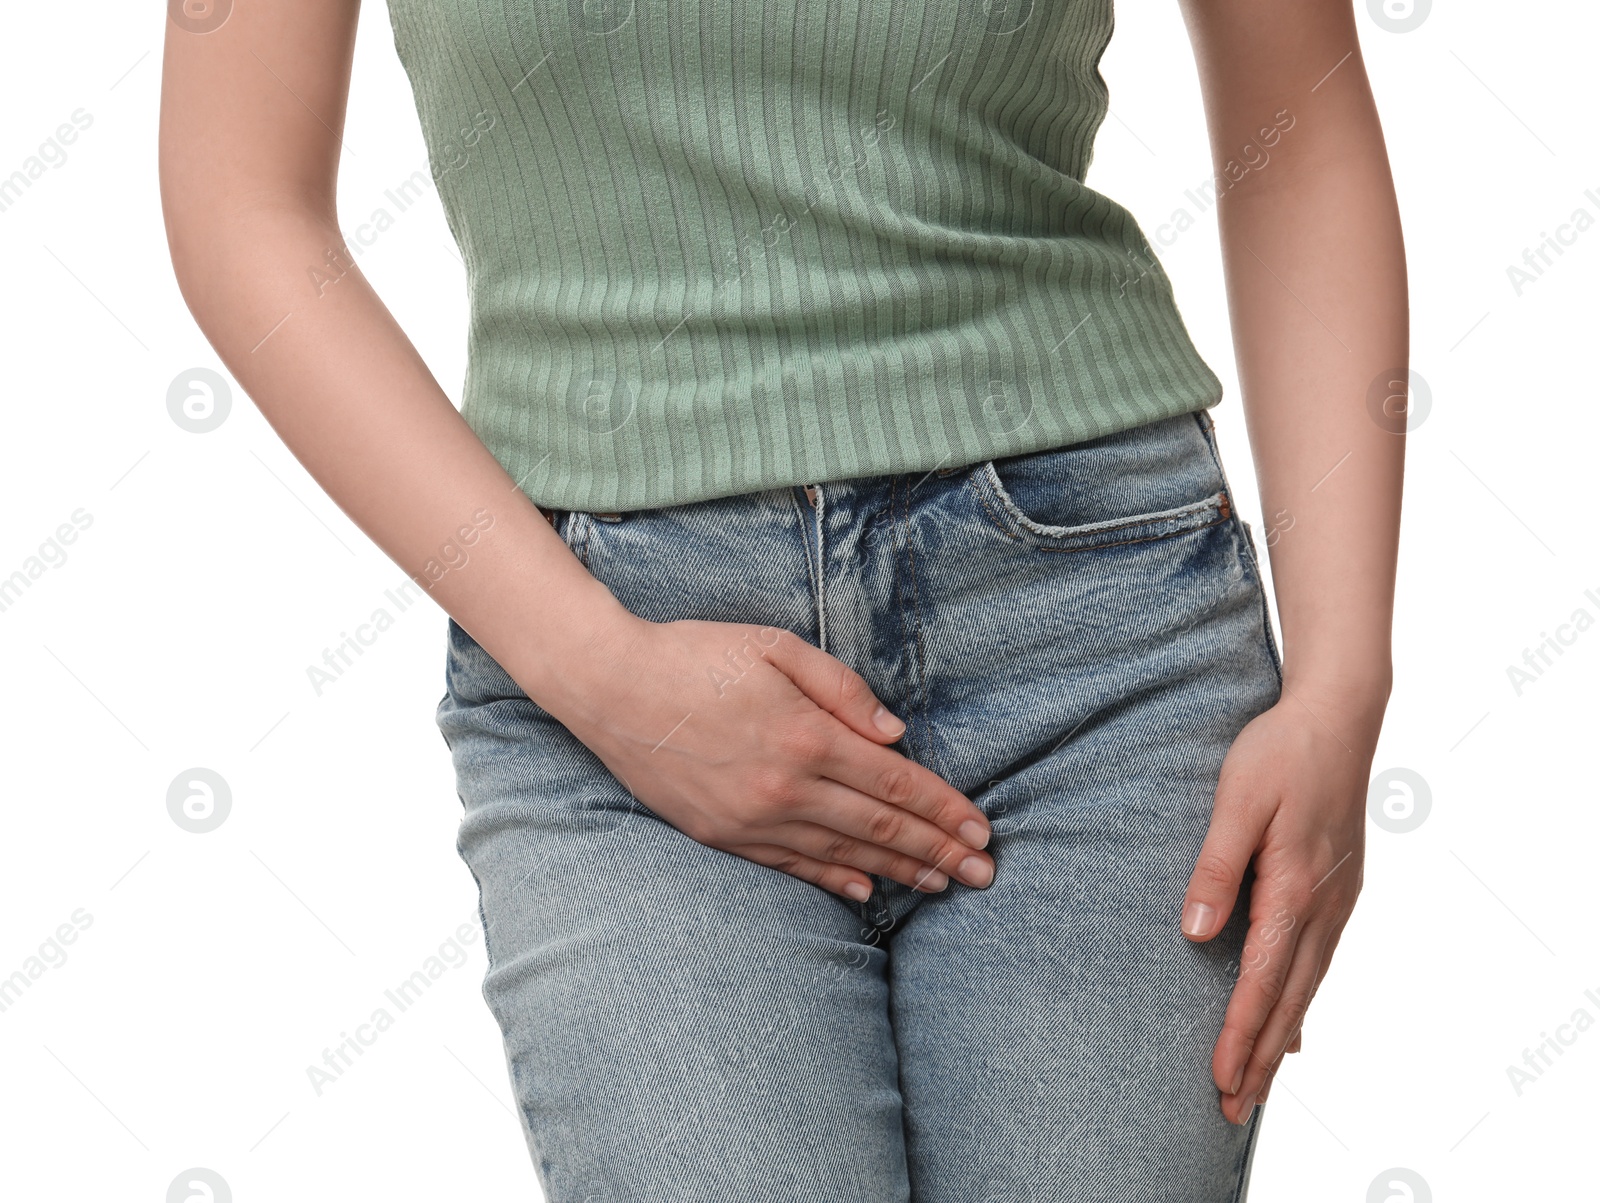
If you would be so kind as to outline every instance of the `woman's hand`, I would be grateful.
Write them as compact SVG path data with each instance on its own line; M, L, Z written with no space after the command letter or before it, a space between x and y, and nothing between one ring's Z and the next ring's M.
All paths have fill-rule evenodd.
M901 738L906 725L883 708L865 681L841 662L788 631L751 625L702 621L648 622L630 616L565 699L544 703L640 801L673 826L701 843L783 871L848 898L866 900L874 873L930 893L943 890L951 875L971 886L988 886L995 870L988 854L989 823L977 806L934 773L886 746Z
M1214 938L1232 912L1247 866L1254 864L1249 926L1239 972L1213 1055L1213 1073L1224 1115L1234 1123L1246 1123L1255 1104L1264 1098L1285 1052L1298 1051L1301 1025L1361 888L1367 782L1384 703L1286 687L1279 702L1246 725L1232 745L1221 769L1211 825L1191 878L1182 913L1183 933L1196 942Z

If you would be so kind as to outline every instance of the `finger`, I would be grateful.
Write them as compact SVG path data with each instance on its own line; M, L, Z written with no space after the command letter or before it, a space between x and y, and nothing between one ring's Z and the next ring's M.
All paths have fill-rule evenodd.
M1280 1064L1290 1042L1302 1023L1315 991L1316 977L1327 933L1309 928L1296 945L1293 961L1278 999L1255 1041L1238 1094L1232 1100L1232 1117L1235 1123L1244 1123ZM1229 1100L1224 1099L1224 1115L1230 1115Z
M1343 933L1345 922L1339 922L1329 934L1323 948L1322 959L1317 978L1317 986L1319 989L1323 979L1331 966L1332 960Z
M1270 1093L1283 1064L1283 1057L1280 1057L1266 1072L1264 1080L1254 1102L1256 1106L1263 1105L1268 1100ZM1290 1052L1295 1051L1291 1048L1287 1048L1283 1051L1285 1056ZM1244 1116L1248 1120L1248 1111Z
M1256 1105L1262 1105L1268 1100L1271 1090L1282 1067L1283 1061L1281 1057L1267 1074L1265 1081L1256 1098ZM1297 1028L1294 1036L1285 1050L1285 1054L1298 1051L1298 1042L1301 1030Z
M832 780L819 780L816 790L794 811L796 817L887 849L891 849L960 879L963 883L976 888L986 888L994 878L993 858L952 837L944 830L908 809L889 803ZM824 859L844 859L825 855Z
M767 844L747 844L730 850L756 863L782 871L853 901L865 902L874 886L866 875L845 865L825 863L791 848Z
M766 829L764 837L780 846L791 847L817 860L839 864L888 878L928 893L939 893L949 885L949 877L947 873L919 859L821 825L795 820Z
M885 708L862 677L836 658L822 651L792 632L772 627L761 627L753 637L756 651L786 675L816 705L833 715L858 734L879 744L894 743L905 733L906 724Z
M972 801L932 771L892 749L841 737L816 767L822 775L855 793L868 796L920 818L960 840L969 849L985 849L992 833L988 819ZM979 858L992 870L992 863L987 856Z
M1317 971L1312 993L1314 998L1331 966L1334 953L1342 935L1343 924L1339 924L1328 936L1323 945L1320 965ZM1303 1040L1303 1023L1296 1030L1287 1047L1287 1053L1297 1053L1301 1051Z
M1279 1066L1274 1066L1273 1070L1268 1074L1265 1082L1255 1100L1255 1106L1264 1105L1268 1100L1272 1086L1275 1082L1281 1062Z
M1225 775L1218 787L1211 822L1191 875L1181 913L1181 927L1185 936L1199 943L1213 938L1222 928L1234 907L1246 869L1259 844L1270 814L1270 807L1253 804Z
M1330 932L1323 944L1320 960L1312 990L1313 998L1320 987L1331 965L1334 953L1342 935L1344 924L1339 922ZM1301 1026L1297 1027L1285 1051L1291 1054L1300 1052L1303 1044L1303 1019Z
M1248 1062L1264 1023L1281 995L1293 961L1294 949L1301 936L1298 920L1287 908L1275 905L1273 899L1262 892L1255 899L1260 908L1252 920L1241 955L1239 975L1230 998L1213 1056L1214 1082L1226 1096L1239 1093Z

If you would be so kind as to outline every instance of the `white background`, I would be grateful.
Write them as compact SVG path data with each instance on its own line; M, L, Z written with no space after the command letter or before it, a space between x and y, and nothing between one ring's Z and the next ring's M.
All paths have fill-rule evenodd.
M320 1096L306 1071L475 914L475 887L453 848L460 806L432 708L442 691L445 616L428 600L398 614L383 592L404 579L302 471L241 392L219 430L195 436L168 418L167 387L193 367L221 368L178 296L166 250L155 177L162 14L156 4L91 3L15 8L4 41L0 175L10 174L79 108L93 118L66 156L0 215L8 430L0 488L0 576L9 575L79 509L93 522L1 617L7 809L0 854L0 978L22 967L76 911L91 922L0 1016L0 1197L161 1202L180 1170L207 1166L245 1201L538 1197L511 1101L498 1031L480 996L481 940ZM1413 365L1432 389L1432 410L1410 438L1393 701L1375 767L1413 769L1431 788L1432 813L1407 835L1370 827L1366 890L1304 1034L1273 1092L1257 1157L1252 1203L1363 1202L1380 1170L1409 1167L1437 1201L1591 1198L1600 1027L1585 1031L1519 1096L1506 1069L1581 1008L1600 1021L1600 943L1595 936L1593 731L1600 631L1585 631L1534 684L1514 692L1506 668L1580 609L1600 619L1600 558L1594 546L1596 231L1589 231L1519 297L1506 270L1580 207L1600 218L1591 64L1600 18L1577 1L1520 7L1456 0L1409 33L1388 32L1360 6L1361 39L1384 119L1405 221L1411 275ZM1193 62L1175 5L1128 2L1104 65L1113 100L1088 183L1131 206L1161 254L1196 342L1229 388L1217 418L1229 471L1259 537L1212 213L1185 195L1211 176ZM428 164L382 4L364 12L343 161L340 214L361 265L453 395L463 377L466 315L462 269L434 196L401 213L383 193ZM228 820L204 836L182 830L167 814L168 785L197 765L218 772L232 790ZM306 668L381 605L397 618L364 657L318 696ZM355 228L381 206L397 221L365 249ZM1168 247L1155 234L1182 207L1199 222Z

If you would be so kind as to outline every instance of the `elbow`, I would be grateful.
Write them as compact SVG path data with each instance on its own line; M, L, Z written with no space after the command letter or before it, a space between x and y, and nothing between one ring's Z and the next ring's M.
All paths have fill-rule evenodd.
M179 170L174 166L167 147L163 145L159 173L160 201L169 259L177 285L191 312L198 318L206 290L207 266L219 260L226 233L220 215L226 212L225 203L199 172Z

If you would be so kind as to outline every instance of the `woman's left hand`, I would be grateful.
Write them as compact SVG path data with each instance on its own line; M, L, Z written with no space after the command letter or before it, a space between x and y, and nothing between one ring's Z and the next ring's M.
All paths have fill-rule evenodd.
M1254 864L1248 928L1239 971L1212 1060L1224 1115L1233 1123L1246 1123L1255 1104L1264 1099L1285 1052L1297 1051L1303 1018L1328 966L1361 887L1368 778L1387 691L1381 699L1285 686L1279 702L1244 726L1222 764L1211 823L1188 887L1181 919L1183 934L1200 943L1216 936L1232 912L1247 868Z

